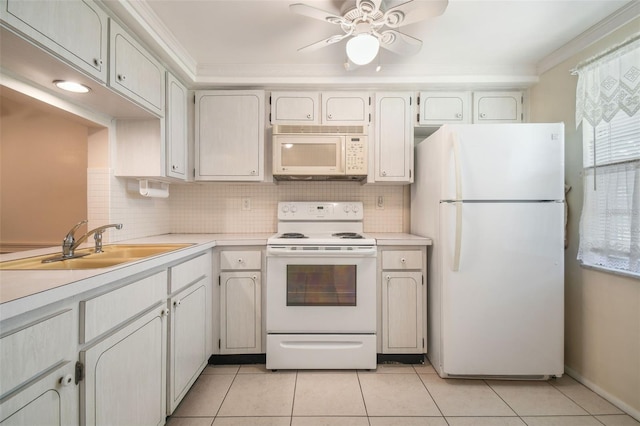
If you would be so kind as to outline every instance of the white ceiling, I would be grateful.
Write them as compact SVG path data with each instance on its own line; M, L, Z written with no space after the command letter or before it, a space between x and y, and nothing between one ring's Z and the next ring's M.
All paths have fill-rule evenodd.
M104 0L107 5L146 42L169 52L162 58L193 86L289 86L313 84L394 85L424 83L450 85L486 83L526 86L534 83L540 71L562 59L562 49L585 47L590 38L601 36L614 26L628 21L639 14L638 0L450 0L444 15L400 28L400 31L422 40L424 45L416 56L403 57L381 49L381 72L375 73L376 62L353 71L345 71L345 41L311 52L297 52L299 48L341 32L338 26L289 12L288 4L300 2L338 14L346 2L337 0L169 0ZM386 7L398 4L399 0L387 0Z

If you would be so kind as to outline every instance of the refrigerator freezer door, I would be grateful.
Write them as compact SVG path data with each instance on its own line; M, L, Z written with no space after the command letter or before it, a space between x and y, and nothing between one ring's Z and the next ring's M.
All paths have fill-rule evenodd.
M564 200L564 124L558 124L529 124L469 125L449 126L442 140L444 144L442 153L445 166L440 199L445 200Z
M564 203L548 202L544 203L441 203L440 211L441 225L440 232L442 280L442 369L446 375L561 375L563 371L564 308L562 219Z

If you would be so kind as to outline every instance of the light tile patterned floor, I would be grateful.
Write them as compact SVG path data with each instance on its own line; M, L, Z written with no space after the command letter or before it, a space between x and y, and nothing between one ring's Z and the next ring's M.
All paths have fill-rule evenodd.
M390 426L631 426L640 423L568 376L543 382L482 380L441 379L430 365L381 364L376 371L267 371L264 365L208 366L168 421L167 426Z

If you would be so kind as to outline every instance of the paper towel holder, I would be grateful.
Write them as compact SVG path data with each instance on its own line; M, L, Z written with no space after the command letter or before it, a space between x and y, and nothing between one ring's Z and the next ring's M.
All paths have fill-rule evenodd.
M132 181L128 186L128 190L132 192L138 192L142 197L157 198L169 198L169 184L165 182L154 181L147 179L138 179L138 183L137 185Z

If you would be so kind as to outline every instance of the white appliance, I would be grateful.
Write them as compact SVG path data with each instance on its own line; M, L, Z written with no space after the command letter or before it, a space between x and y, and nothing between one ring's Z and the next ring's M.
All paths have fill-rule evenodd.
M365 127L361 126L300 126L282 125L273 127L273 177L280 180L362 180L367 176L368 151Z
M416 177L411 189L411 232L433 238L428 275L428 357L441 377L482 376L540 378L563 375L564 311L564 248L563 244L564 174L564 124L513 124L444 126L416 146Z
M279 202L278 207L278 233L267 240L266 327L267 335L266 364L267 369L376 369L376 240L362 234L363 206L361 202Z

